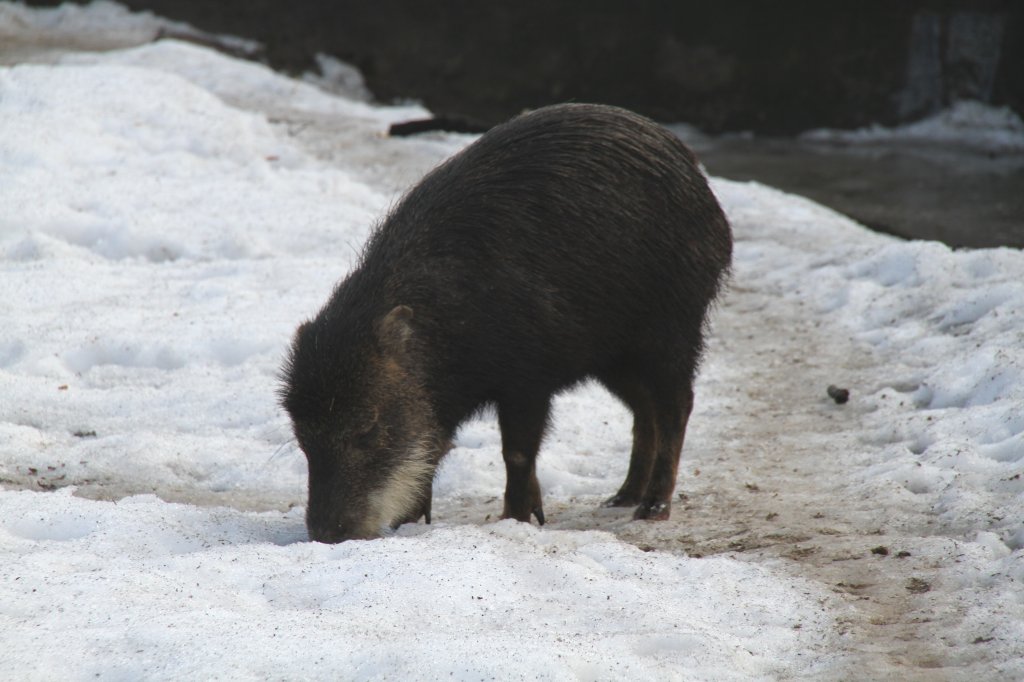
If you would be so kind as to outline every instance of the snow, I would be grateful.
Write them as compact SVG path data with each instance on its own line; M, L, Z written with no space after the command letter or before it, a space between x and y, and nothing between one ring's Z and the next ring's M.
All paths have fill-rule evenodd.
M203 33L184 23L168 20L148 12L133 12L123 5L105 0L96 0L86 5L66 3L50 8L34 8L11 2L0 2L0 43L3 47L3 63L15 63L26 60L47 62L66 54L69 49L90 50L114 49L150 42L159 36L173 35L201 41L213 41L240 54L253 54L259 51L259 43L232 36L213 36Z
M995 107L972 100L960 100L949 107L921 121L890 128L876 124L859 130L842 130L820 129L807 132L802 137L812 141L854 144L882 144L905 143L951 145L994 154L1019 154L1024 152L1024 122L1010 107Z
M67 3L53 8L33 8L20 4L5 2L0 5L0 35L10 40L29 33L36 37L44 37L56 44L75 41L84 35L92 37L102 36L116 43L135 40L144 41L152 40L161 28L174 28L189 30L187 25L162 19L147 12L139 13L132 12L122 5L112 2L100 1L85 6Z
M745 679L779 669L780 654L795 658L805 650L807 635L794 627L822 628L823 615L800 591L789 596L797 605L778 610L782 590L770 573L726 559L697 560L646 553L600 532L549 532L510 521L484 526L426 530L421 526L382 542L351 542L335 546L295 541L304 527L301 512L258 514L164 503L152 496L129 497L117 503L85 501L63 490L40 507L38 493L5 493L3 545L10 558L2 570L3 617L8 635L25 623L35 641L60 641L62 650L75 656L44 656L33 646L7 647L0 659L7 673L33 671L41 677L114 676L122 678L267 677L354 679L506 678L512 670L529 679L608 679L669 677L684 669L695 679Z
M1024 481L1012 477L1024 469L1024 419L1019 412L1024 400L1024 254L1017 250L1001 249L958 252L936 242L899 241L867 232L808 201L789 197L786 225L774 225L751 246L741 239L736 252L737 270L748 264L763 269L759 279L785 295L798 297L813 311L869 346L885 361L884 369L858 392L874 409L865 419L866 432L886 443L879 460L865 473L863 484L881 486L890 481L915 493L940 492L935 510L975 524L989 513L1020 519L1024 498ZM758 209L757 219L764 220L757 202L780 201L784 195L774 190L719 181L713 186L735 222L745 210Z
M623 480L630 450L630 415L601 388L590 384L559 398L539 469L550 527L492 521L477 510L498 515L504 482L499 433L490 414L463 427L435 482L435 524L404 526L391 538L329 546L307 542L303 521L306 469L275 396L278 370L294 327L320 307L399 188L472 138L439 134L408 140L382 137L390 122L426 115L419 106L375 106L188 43L163 41L118 51L50 54L52 62L0 69L0 359L0 676L20 679L149 678L758 679L843 677L850 655L840 623L849 607L828 586L777 561L758 562L730 552L701 557L632 544L614 530L645 527L618 510L590 511ZM876 234L810 201L755 184L711 179L736 233L734 279L722 305L720 323L743 319L755 337L760 314L776 304L803 316L839 349L871 358L855 370L841 438L857 465L842 469L825 456L814 475L840 500L870 500L899 526L922 508L947 530L918 540L913 553L942 568L930 594L937 614L955 602L960 618L936 623L936 637L991 652L989 659L956 661L1005 678L1024 676L1024 279L1024 253L1007 249L956 252L936 243L899 241ZM753 409L728 391L740 382L725 353L756 357L751 340L715 335L703 370L680 478L680 492L696 487L697 468L714 468L725 418ZM163 21L103 3L84 9L33 10L0 2L0 35L30 20L38 30L59 15L69 36L78 20L133 32L136 22ZM832 446L824 435L793 433L778 440L805 438L825 454ZM813 346L796 350L810 364L832 351ZM469 500L471 521L450 512Z

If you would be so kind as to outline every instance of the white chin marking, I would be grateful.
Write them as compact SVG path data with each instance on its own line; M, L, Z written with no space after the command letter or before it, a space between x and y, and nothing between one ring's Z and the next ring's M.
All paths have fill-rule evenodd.
M367 517L374 521L373 527L390 529L395 520L406 517L420 499L422 492L434 475L435 466L430 462L429 449L425 443L418 443L407 451L404 459L395 469L384 484L370 498L370 512Z

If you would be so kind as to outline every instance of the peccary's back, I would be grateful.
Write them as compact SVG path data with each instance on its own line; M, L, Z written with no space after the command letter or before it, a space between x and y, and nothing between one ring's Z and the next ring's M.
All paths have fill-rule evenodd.
M361 267L362 291L387 291L388 302L410 305L435 346L441 372L460 364L470 376L495 377L493 383L513 381L515 373L554 384L570 383L643 346L645 338L674 339L691 344L699 357L705 309L715 296L732 254L729 226L691 152L672 134L647 119L621 109L597 105L562 105L534 111L495 128L432 172L407 194L370 240Z

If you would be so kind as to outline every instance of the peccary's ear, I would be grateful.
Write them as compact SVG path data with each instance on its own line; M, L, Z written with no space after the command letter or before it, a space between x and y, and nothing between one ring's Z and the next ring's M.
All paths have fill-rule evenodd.
M397 305L388 314L381 319L378 325L378 336L385 349L395 354L401 354L405 352L413 336L414 332L410 322L413 316L413 311L410 307L403 305Z

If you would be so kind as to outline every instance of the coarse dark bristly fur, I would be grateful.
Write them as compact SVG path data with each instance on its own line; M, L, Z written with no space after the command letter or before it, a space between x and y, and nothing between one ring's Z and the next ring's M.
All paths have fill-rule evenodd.
M702 354L705 316L731 263L731 230L691 152L670 132L637 114L605 105L568 104L543 108L498 126L431 172L405 196L373 233L356 268L341 282L317 317L299 327L283 375L282 400L309 464L308 528L312 539L328 542L377 536L388 527L430 514L431 478L460 424L486 405L496 406L507 472L504 517L545 521L534 467L553 395L587 378L596 378L633 410L634 441L628 475L608 506L636 506L636 519L668 518L680 452L693 402L692 383Z

